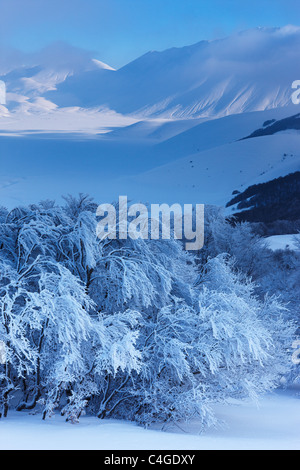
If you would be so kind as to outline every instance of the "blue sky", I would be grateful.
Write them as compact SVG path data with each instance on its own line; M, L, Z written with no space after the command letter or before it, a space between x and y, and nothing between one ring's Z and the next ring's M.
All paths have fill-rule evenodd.
M120 67L151 49L162 50L169 47L189 45L204 39L212 39L224 36L236 31L259 26L282 26L288 24L300 24L300 0L124 0L0 0L0 16L1 20L0 45L13 47L30 52L41 48L55 41L65 41L79 47L93 51L95 57L115 67Z

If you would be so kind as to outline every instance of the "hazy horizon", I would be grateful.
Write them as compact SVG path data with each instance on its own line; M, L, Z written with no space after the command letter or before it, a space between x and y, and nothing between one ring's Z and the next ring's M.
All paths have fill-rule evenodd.
M300 17L300 3L294 0L281 1L267 0L263 2L256 0L249 3L230 0L226 2L219 0L212 0L209 4L203 0L167 0L163 2L156 0L65 0L61 3L57 0L29 0L25 2L20 0L0 1L0 8L2 20L0 35L0 48L14 48L26 53L31 53L58 41L62 41L93 53L95 57L117 69L150 50L163 50L173 47L180 47L196 43L202 40L209 40L225 37L239 31L260 27L279 27L295 23L295 18Z

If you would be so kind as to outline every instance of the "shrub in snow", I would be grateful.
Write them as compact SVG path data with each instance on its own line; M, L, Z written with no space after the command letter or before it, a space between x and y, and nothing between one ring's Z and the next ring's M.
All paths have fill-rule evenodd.
M210 404L232 398L257 398L259 394L275 386L279 376L288 370L289 360L285 350L290 346L291 330L282 316L283 308L275 298L266 298L263 303L254 296L254 285L242 276L234 273L230 263L223 255L211 260L205 265L197 288L194 289L190 303L171 295L170 304L153 313L151 317L145 316L139 345L143 354L142 371L136 379L132 390L133 400L128 400L131 408L124 406L124 417L130 413L133 418L145 424L160 420L164 422L185 420L197 417L202 420L203 425L212 424L214 420Z
M7 361L0 366L0 413L6 417L9 407L21 410L39 407L44 418L59 410L70 422L76 422L84 411L91 412L100 418L109 417L129 418L145 425L155 422L176 422L198 417L204 426L215 423L210 404L234 397L256 397L261 393L277 385L279 378L287 372L290 362L287 350L292 342L292 326L282 317L286 314L277 297L257 295L257 288L247 276L251 272L262 272L255 260L261 258L261 245L253 238L248 226L231 227L212 207L208 212L205 249L196 255L185 252L180 241L122 240L97 240L95 206L89 198L81 195L78 199L68 197L63 208L48 201L36 205L0 213L0 340L5 344ZM247 246L247 256L242 255Z

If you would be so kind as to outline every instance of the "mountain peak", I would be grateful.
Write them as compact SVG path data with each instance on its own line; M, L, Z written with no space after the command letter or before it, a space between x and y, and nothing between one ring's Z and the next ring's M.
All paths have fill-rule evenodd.
M115 69L107 64L103 62L96 59L92 59L92 61L99 69L115 71L117 69Z

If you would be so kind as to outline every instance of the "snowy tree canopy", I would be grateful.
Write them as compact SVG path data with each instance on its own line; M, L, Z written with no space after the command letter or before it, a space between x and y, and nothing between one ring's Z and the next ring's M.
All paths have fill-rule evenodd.
M2 208L0 216L0 341L5 347L5 360L0 366L0 416L7 416L9 409L38 409L46 419L58 409L70 422L76 422L84 411L100 417L115 417L131 419L146 426L156 421L170 423L199 416L204 426L215 423L210 404L236 397L258 398L259 394L278 385L279 379L290 371L289 351L295 328L289 320L285 306L263 284L266 280L264 262L271 262L260 240L252 234L248 225L230 226L219 212L213 208L208 210L206 218L206 242L202 252L189 254L179 240L99 240L96 235L96 205L87 197L81 194L78 199L68 196L62 208L49 201L8 212ZM249 275L256 277L255 284Z

